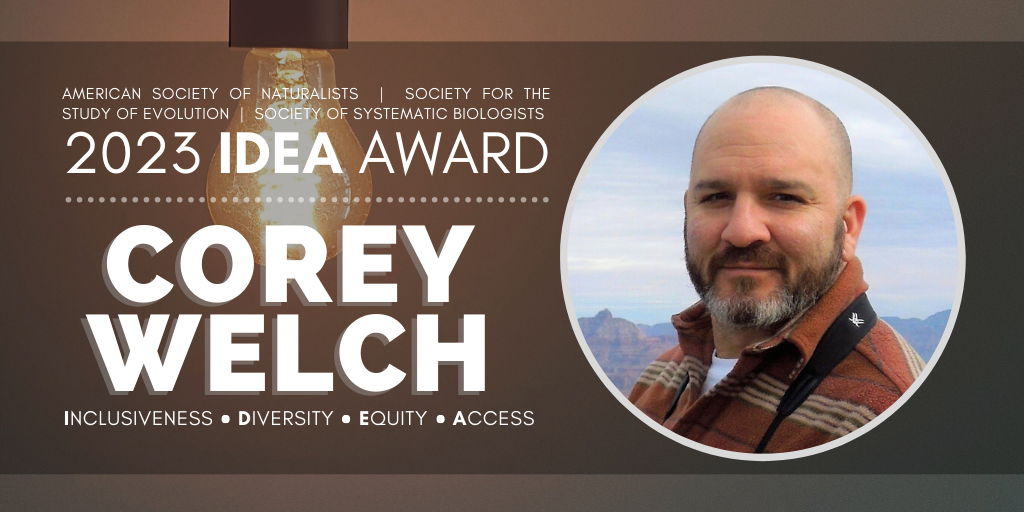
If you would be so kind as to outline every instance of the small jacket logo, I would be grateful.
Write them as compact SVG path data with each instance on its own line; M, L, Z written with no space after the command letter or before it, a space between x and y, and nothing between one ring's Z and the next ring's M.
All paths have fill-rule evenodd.
M855 326L860 327L861 325L865 323L865 320L859 318L856 312L855 311L849 319Z

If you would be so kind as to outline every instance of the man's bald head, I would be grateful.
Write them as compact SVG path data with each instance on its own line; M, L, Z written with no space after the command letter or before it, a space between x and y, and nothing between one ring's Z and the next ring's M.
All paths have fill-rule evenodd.
M852 150L848 134L843 124L833 112L818 101L792 89L776 86L768 86L747 90L732 97L715 110L702 126L694 143L693 161L697 160L698 152L702 150L708 136L723 119L755 113L760 109L772 108L789 109L804 109L813 114L819 123L824 137L823 143L830 144L834 160L834 167L839 183L839 190L842 197L848 197L852 191Z

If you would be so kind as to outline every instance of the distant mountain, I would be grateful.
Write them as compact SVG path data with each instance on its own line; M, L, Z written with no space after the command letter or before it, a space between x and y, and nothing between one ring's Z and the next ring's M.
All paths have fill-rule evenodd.
M661 323L653 325L635 324L625 319L614 317L607 308L591 318L578 318L583 335L596 359L611 381L626 396L644 369L661 354L677 343L677 335L674 327L669 323ZM930 359L936 348L952 311L946 310L930 316L924 320L881 317L905 338L926 362Z
M578 319L583 334L592 352L600 365L614 385L624 394L628 394L644 369L661 354L678 341L673 327L671 335L649 336L637 325L627 320L613 317L610 310L606 309L599 312L595 317Z
M638 327L648 336L654 336L675 335L676 331L674 327L671 323L666 322L653 325L637 324Z
M950 317L951 310L946 310L934 314L923 320L917 319L904 319L892 317L880 317L903 336L926 362L930 359L936 349Z

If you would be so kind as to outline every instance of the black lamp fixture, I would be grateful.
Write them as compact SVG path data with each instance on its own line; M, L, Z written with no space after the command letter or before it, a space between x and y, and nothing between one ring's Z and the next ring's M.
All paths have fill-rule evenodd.
M230 0L230 15L229 46L234 47L330 49L348 49L348 0L292 0L285 2L278 0Z

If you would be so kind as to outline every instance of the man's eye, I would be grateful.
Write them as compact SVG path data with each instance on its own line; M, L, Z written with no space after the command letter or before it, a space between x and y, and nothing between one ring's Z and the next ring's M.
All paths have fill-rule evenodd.
M699 203L712 203L718 201L727 200L729 197L728 193L723 192L719 192L704 196Z
M790 194L781 193L777 193L772 195L772 199L776 201L792 203L804 204L805 202L801 197Z

